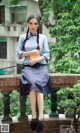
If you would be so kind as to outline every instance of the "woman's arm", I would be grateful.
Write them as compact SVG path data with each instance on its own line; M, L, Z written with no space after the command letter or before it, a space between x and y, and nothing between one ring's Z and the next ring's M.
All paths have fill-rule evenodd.
M22 35L19 37L18 44L16 52L18 58L21 59L22 59L22 54L24 51L23 50L23 46L24 36L26 35Z
M34 53L39 54L39 50L35 49L31 51L27 51L27 52L23 50L23 46L24 38L25 38L24 34L22 35L21 35L19 39L17 48L16 53L19 59L22 59L24 57L30 56L29 55Z
M50 54L47 40L46 36L44 36L43 45L43 53L42 51L41 56L38 57L38 58L30 60L29 62L29 66L30 64L31 66L44 60L48 60L50 58Z
M45 58L45 60L49 60L50 56L50 52L48 44L47 38L48 37L44 36L43 45L43 49L42 56L46 57Z
M35 54L39 54L39 50L35 49L30 51L24 52L23 52L21 56L24 57L29 56L34 53Z
M29 60L28 64L32 66L37 63L38 63L43 60L45 60L47 59L43 56L39 57L38 58Z

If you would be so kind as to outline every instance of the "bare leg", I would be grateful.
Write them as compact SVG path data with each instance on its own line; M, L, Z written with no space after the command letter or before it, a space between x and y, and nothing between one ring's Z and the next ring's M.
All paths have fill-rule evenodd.
M39 92L37 92L37 101L38 105L39 117L38 119L41 120L43 119L43 94Z
M37 95L36 91L32 90L30 93L30 100L32 113L32 118L31 122L30 127L33 132L34 133L35 133L36 127L37 129L37 125L36 112L36 95L37 97L36 93Z
M33 119L36 118L36 91L32 90L31 89L30 95L29 93L31 106L32 113L32 117Z
M36 130L38 132L42 132L44 130L43 119L43 94L39 92L37 92L37 101L39 114L37 127Z

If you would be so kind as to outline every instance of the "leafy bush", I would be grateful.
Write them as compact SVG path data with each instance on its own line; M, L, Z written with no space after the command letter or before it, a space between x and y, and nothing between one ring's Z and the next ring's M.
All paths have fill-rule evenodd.
M74 123L76 133L78 133L79 128L78 121L79 123L80 113L80 83L77 83L77 84L73 86L73 88L68 87L64 89L58 91L57 93L59 102L58 103L58 109L62 109L60 108L64 109L65 114L70 117L73 117L73 125Z
M61 0L62 1L58 0L56 1L54 0L53 3L53 9L54 14L53 18L55 19L55 25L53 27L49 27L49 31L51 35L52 38L56 38L56 39L55 43L50 44L51 58L51 62L50 60L48 66L51 73L55 71L55 72L68 73L80 73L80 41L80 7L79 0L75 0L75 3L74 0L65 0L67 1ZM47 8L49 7L44 7ZM47 17L49 17L48 15ZM55 10L56 9L58 10ZM55 67L52 67L53 66ZM53 68L53 71L52 70Z
M18 92L14 90L10 95L10 108L11 116L13 116L17 115L18 112L19 114L19 105L20 107L19 100L19 93Z
M80 72L80 62L76 59L69 56L64 56L66 57L62 57L62 59L58 60L57 63L54 63L55 69L57 72L66 73L74 73L79 74Z

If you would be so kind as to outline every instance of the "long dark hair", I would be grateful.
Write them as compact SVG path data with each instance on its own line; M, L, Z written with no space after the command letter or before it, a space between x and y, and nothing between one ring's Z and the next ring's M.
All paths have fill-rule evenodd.
M34 18L37 20L40 25L40 18L39 17L34 15L30 15L27 20L27 22L28 24L30 20ZM23 43L23 48L21 49L25 50L25 43L28 39L28 37L29 27L28 27L25 39ZM40 49L39 44L39 28L38 26L37 33L37 41L36 39L37 43L37 48L35 48L39 50Z

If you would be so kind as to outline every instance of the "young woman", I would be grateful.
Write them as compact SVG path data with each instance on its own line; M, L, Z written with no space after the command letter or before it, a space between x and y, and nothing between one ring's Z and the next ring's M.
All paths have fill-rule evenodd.
M42 131L43 129L43 94L47 94L52 93L51 87L50 84L50 79L46 65L46 61L48 60L50 55L49 53L49 49L47 39L45 35L39 33L39 27L40 21L38 16L32 15L30 15L27 21L28 29L26 34L22 34L19 39L17 50L16 52L19 59L25 57L23 65L23 67L21 75L21 95L28 95L29 93L30 99L32 113L31 128L34 132L36 130L38 132ZM36 102L38 106L38 117L37 119L36 108Z

